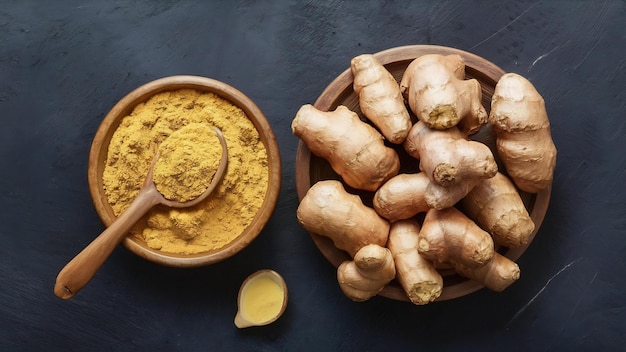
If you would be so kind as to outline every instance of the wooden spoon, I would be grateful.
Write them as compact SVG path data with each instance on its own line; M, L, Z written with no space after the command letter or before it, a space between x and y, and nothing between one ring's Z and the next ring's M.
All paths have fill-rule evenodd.
M54 292L57 297L64 299L68 299L72 297L87 284L114 249L127 235L133 225L153 207L159 203L170 207L179 208L190 207L199 203L210 195L220 182L226 172L228 157L226 142L220 129L213 127L220 141L222 148L221 160L217 170L211 182L206 190L196 198L185 202L172 201L165 198L157 189L153 179L154 167L159 156L157 153L148 172L146 179L136 198L126 210L104 231L68 263L60 272L57 277Z

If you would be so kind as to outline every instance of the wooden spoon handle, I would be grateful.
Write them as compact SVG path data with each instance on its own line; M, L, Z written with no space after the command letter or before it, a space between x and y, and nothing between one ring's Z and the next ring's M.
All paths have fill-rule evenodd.
M82 288L87 284L114 249L127 235L133 225L155 205L160 202L161 196L156 190L155 186L142 188L137 197L123 214L77 255L61 270L56 279L54 290L55 295L63 299L68 299L72 297Z

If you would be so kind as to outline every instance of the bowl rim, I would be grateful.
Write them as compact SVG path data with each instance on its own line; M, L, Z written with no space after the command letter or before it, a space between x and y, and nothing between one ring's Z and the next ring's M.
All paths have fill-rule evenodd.
M391 48L372 54L383 66L404 61L411 61L420 56L428 54L458 54L465 60L466 70L474 70L475 66L480 66L481 70L476 72L483 73L487 78L494 79L494 85L501 76L507 73L490 61L475 54L457 48L435 45L405 45ZM551 194L551 185L542 191L534 195L532 210L529 214L535 221L535 228L527 244L518 248L508 249L505 256L510 259L515 261L522 255L534 239L545 217L548 207ZM300 202L312 184L311 179L311 153L305 143L299 141L296 156L296 168L301 171L296 172L296 189ZM353 76L349 66L335 78L322 92L313 104L317 108L324 111L333 108L336 100L331 93L339 87L343 93L352 88ZM436 301L443 301L457 298L467 295L484 288L484 285L472 280L464 279L465 280L443 288L442 293ZM327 251L332 251L333 247L337 251L330 239L314 233L309 233L316 246L325 258L336 268L343 259L332 259ZM409 300L402 288L398 286L387 285L377 295L392 299L405 301Z
M282 168L280 153L275 135L265 115L251 99L235 88L223 82L211 78L191 75L173 75L150 81L134 89L118 101L110 110L101 122L95 134L90 148L87 175L90 194L97 213L105 226L109 226L116 218L104 192L102 177L103 166L96 161L103 156L105 161L112 132L107 139L107 134L111 129L115 130L124 118L140 103L144 102L157 93L182 89L194 89L208 93L213 93L241 108L257 130L266 149L268 162L268 185L265 198L259 210L248 227L234 240L218 250L193 254L181 254L164 252L150 248L142 241L133 236L127 236L122 242L125 247L138 256L153 262L167 266L178 267L195 267L215 263L228 258L239 252L254 240L261 232L269 220L276 207L281 186Z

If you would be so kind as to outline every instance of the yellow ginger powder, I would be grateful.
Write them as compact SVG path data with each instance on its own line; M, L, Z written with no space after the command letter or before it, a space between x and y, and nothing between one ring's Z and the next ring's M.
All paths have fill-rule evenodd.
M193 200L201 195L209 186L216 172L220 162L222 153L222 147L215 131L205 124L197 123L192 123L172 133L159 147L159 156L154 168L153 179L157 189L166 199L182 202Z
M221 183L206 200L192 207L176 209L159 206L152 209L132 230L133 235L140 237L152 248L166 252L186 254L199 253L218 249L228 244L247 228L260 208L268 188L268 163L266 150L255 127L242 110L216 95L191 89L160 92L144 103L138 104L130 114L121 121L110 142L103 179L105 193L114 213L118 216L128 207L137 195L145 179L159 145L175 132L186 126L197 123L218 128L223 132L228 148L228 168ZM214 161L219 163L219 156Z

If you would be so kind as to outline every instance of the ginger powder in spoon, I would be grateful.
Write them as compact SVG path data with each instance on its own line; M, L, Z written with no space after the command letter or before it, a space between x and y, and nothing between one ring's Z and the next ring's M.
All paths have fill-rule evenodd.
M153 178L157 190L167 199L182 202L193 200L199 196L207 189L217 170L221 158L222 148L216 133L206 124L192 123L172 133L159 147L159 157L155 164Z

